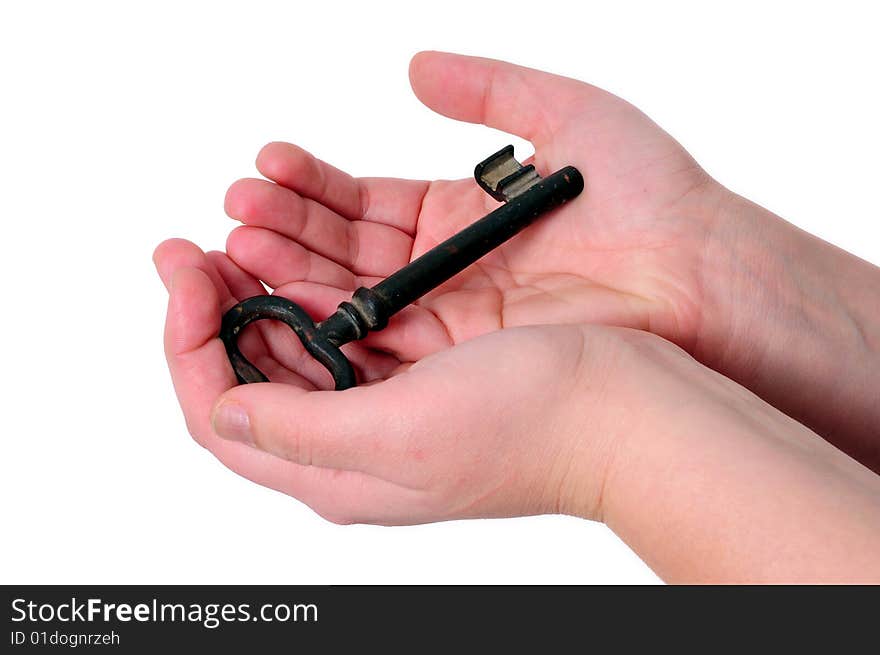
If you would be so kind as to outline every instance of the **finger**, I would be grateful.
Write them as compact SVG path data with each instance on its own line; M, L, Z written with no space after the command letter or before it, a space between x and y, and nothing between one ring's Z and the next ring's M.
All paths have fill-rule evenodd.
M410 80L415 94L428 107L439 113L454 119L483 124L524 138L536 144L547 141L555 131L591 91L605 93L578 81L495 60L438 52L420 52L412 60L410 66Z
M354 275L349 270L330 260L307 249L298 243L271 230L248 226L243 226L232 231L227 239L226 246L228 254L235 264L272 287L277 288L289 282L306 280L354 291L356 281Z
M412 524L426 519L424 494L360 472L301 465L282 459L243 444L215 437L210 447L212 453L230 470L256 483L293 497L307 505L324 518L336 523Z
M275 142L267 145L261 150L257 158L257 168L266 177L286 187L331 209L349 220L363 220L386 224L401 230L413 237L419 208L428 188L428 183L423 181L382 178L354 178L342 171L318 159L303 149L293 144Z
M244 179L233 184L227 192L225 206L229 216L248 225L267 228L289 237L309 249L343 266L356 274L385 276L407 263L412 246L412 239L400 230L384 224L365 221L348 221L328 208L289 189L264 180Z
M154 251L153 260L157 270L166 288L170 290L171 279L176 271L182 268L197 268L203 271L214 285L221 308L226 309L237 302L215 267L209 263L203 251L193 243L183 239L175 239L164 240Z
M285 385L247 385L226 391L215 406L212 417L214 429L219 436L245 444L299 464L358 471L410 488L425 489L437 482L438 462L462 462L469 449L462 432L478 425L481 437L476 454L497 451L491 442L515 424L524 438L532 432L513 408L518 397L541 385L549 398L561 372L571 366L571 357L584 347L583 331L562 328L538 330L523 328L518 331L503 331L488 339L471 341L439 357L428 358L395 377L370 385L339 391L310 392ZM505 380L504 391L493 394L493 390L485 386L487 380ZM509 356L526 344L528 357ZM528 456L525 451L514 448L515 456ZM534 362L547 364L535 370Z
M213 411L213 428L219 436L255 447L277 457L302 465L357 471L396 482L403 472L410 471L424 455L418 449L410 450L420 425L418 408L424 405L398 377L374 385L339 391L308 392L288 385L267 384L242 386L230 390L219 399Z
M272 142L263 147L257 156L256 165L261 174L283 186L288 188L327 207L344 217L353 220L359 219L364 215L359 184L352 176L320 160L305 150L295 145L281 142Z
M385 224L398 229L411 237L415 237L419 215L425 199L431 187L430 182L392 178L359 178L363 212L361 220Z
M193 267L180 267L171 274L170 292L165 331L165 351L174 386L190 432L200 444L207 446L213 433L210 423L210 410L219 395L236 384L235 376L226 356L225 349L219 338L220 306L216 287L204 271Z
M260 295L266 295L268 292L258 279L237 265L226 253L219 251L209 251L206 256L222 278L233 297L240 301L247 298Z
M170 239L159 245L154 252L154 261L161 278L169 289L173 275L178 271L185 268L193 268L202 271L213 283L221 314L237 303L240 297L234 294L215 263L222 263L222 259L215 256L213 262L197 245L182 239ZM274 380L295 383L303 382L299 376L293 376L271 358L267 349L257 330L248 330L239 339L240 347L248 359L267 375L272 375Z
M265 322L258 322L241 333L236 341L243 355L273 381L296 385L313 390L316 386L304 377L282 365L271 355L268 345L271 334ZM206 252L207 260L212 264L237 300L241 300L259 295L266 295L267 292L261 283L239 267L224 253L217 251Z
M261 284L235 265L224 253L215 251L204 254L211 266L220 276L233 299L237 302L245 298L266 293ZM236 339L239 347L248 359L253 362L266 357L269 352L259 329L245 331Z

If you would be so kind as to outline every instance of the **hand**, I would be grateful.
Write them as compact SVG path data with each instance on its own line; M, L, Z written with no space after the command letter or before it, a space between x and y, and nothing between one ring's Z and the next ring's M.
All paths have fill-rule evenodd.
M562 512L605 521L660 575L669 581L839 581L880 579L876 556L880 543L880 479L815 435L732 382L703 367L670 343L644 332L594 326L543 326L498 331L427 357L384 380L342 392L307 390L313 385L277 370L287 384L237 385L217 334L221 310L236 302L230 288L246 293L256 283L219 254L207 257L190 244L172 240L156 250L157 266L170 291L165 351L188 426L196 439L229 467L252 480L294 496L333 521L397 524L460 518ZM255 331L248 338L257 343L262 336Z
M315 392L312 383L276 366L267 369L286 383L237 386L218 334L221 311L238 300L229 289L250 295L256 283L221 254L205 255L190 243L171 240L156 250L156 265L170 292L165 344L172 379L192 435L230 468L255 481L301 499L325 517L340 522L412 523L465 516L534 513L556 510L551 471L567 438L545 439L546 411L562 416L581 410L558 391L571 384L583 341L579 330L562 328L500 333L404 368L387 381L342 392ZM259 331L247 334L248 348L262 366L268 365ZM250 430L246 435L229 411L235 408L247 408ZM312 426L316 431L298 436L290 428ZM486 397L484 386L492 380L496 392ZM509 386L504 393L496 382L503 379Z
M390 327L365 342L392 353L401 361L413 361L471 337L508 326L548 323L590 322L652 329L678 343L691 346L698 328L701 293L702 253L721 190L680 146L634 107L607 93L582 83L492 61L426 53L413 59L412 84L422 100L441 113L507 130L534 141L536 167L545 174L571 163L585 172L586 190L576 202L529 228L528 235L508 242L397 318ZM319 314L346 298L357 285L374 283L497 206L472 180L421 182L387 179L354 179L288 144L275 143L263 149L256 163L261 172L274 181L243 179L230 188L226 201L227 213L248 225L229 235L227 252L240 267ZM336 293L314 288L314 283L339 289Z
M156 266L170 293L165 344L171 375L189 428L195 439L233 470L254 481L299 498L327 518L339 522L412 523L475 516L505 516L566 510L558 486L571 450L584 448L571 429L547 435L548 424L573 425L589 405L570 396L583 355L581 329L560 327L500 332L397 369L386 381L341 392L320 392L307 380L271 361L258 330L246 333L247 348L258 364L285 383L238 386L218 334L221 312L260 286L219 252L207 256L187 241L171 240L156 249ZM593 378L602 370L598 357L611 355L612 349L595 349ZM236 418L235 408L245 409L249 419Z
M873 437L880 410L870 391L871 361L880 365L880 320L868 309L880 303L877 269L811 237L724 189L707 175L677 142L630 104L591 85L495 61L438 53L421 53L411 62L411 84L421 100L441 114L494 127L528 138L535 146L535 166L545 174L571 163L584 173L587 188L578 199L541 221L393 319L390 326L353 349L364 379L380 378L396 367L497 328L540 323L596 323L645 329L673 341L707 365L744 384L780 408L818 430L848 452L880 470L880 443ZM244 179L229 188L226 212L246 224L230 234L226 250L239 267L322 318L358 286L371 285L496 206L471 180L423 182L385 179L354 179L292 145L275 143L261 150L257 168L272 181ZM286 331L260 326L275 360L292 368L301 364L301 350ZM326 385L319 371L309 379Z

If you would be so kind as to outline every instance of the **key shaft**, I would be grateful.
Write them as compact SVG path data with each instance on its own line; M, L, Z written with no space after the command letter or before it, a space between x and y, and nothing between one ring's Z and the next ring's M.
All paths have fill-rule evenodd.
M583 190L583 178L576 168L568 166L535 183L528 189L417 258L372 288L359 288L350 301L341 303L337 312L316 326L319 334L338 346L362 338L369 332L383 329L394 314L444 283L514 236L541 216L578 195Z

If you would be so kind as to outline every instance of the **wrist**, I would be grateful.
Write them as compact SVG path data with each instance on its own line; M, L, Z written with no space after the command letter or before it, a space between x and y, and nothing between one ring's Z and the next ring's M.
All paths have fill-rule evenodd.
M542 473L544 491L543 512L571 515L589 520L604 521L604 503L605 486L617 459L621 444L632 433L633 405L638 401L627 396L620 380L625 379L632 348L629 339L633 336L661 340L651 335L628 329L580 324L564 328L579 333L582 344L580 353L570 359L572 366L566 373L566 382L552 394L555 401L543 427L544 438L553 442L551 466Z
M707 241L703 262L704 286L702 321L693 355L700 361L743 384L775 406L827 437L840 436L834 443L865 463L865 456L880 464L880 448L867 438L880 416L871 395L870 371L880 366L880 321L869 308L880 306L880 269L809 234L740 196L727 191Z
M565 429L552 431L563 436L558 445L555 464L548 478L553 512L609 523L614 503L609 499L618 493L622 472L664 464L644 455L649 452L667 454L672 451L658 447L658 437L665 439L677 429L673 426L681 421L687 424L690 412L681 409L697 406L687 380L679 371L690 367L701 369L686 352L654 334L635 329L580 325L585 345L569 392L557 408L554 424Z
M695 337L694 356L708 366L744 383L757 376L767 343L783 339L785 331L800 332L802 316L793 308L798 302L798 282L792 278L798 274L798 268L791 266L793 258L792 233L779 224L781 220L762 208L723 188L716 212L707 235L701 264L702 278L702 304L700 325Z
M874 569L880 515L876 503L880 480L814 434L720 374L697 364L690 356L658 337L637 331L614 330L620 341L611 358L613 364L598 386L584 385L578 393L593 394L598 417L580 416L586 456L573 459L567 487L568 513L604 522L664 579L677 582L853 580ZM606 341L593 338L594 347L607 348ZM849 536L833 540L830 548L828 534Z

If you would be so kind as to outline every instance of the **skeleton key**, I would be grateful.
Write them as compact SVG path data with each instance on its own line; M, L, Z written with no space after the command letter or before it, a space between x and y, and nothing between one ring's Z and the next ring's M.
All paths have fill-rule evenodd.
M289 300L276 296L258 296L243 300L223 316L220 337L240 383L267 382L266 376L244 357L237 345L238 336L247 325L257 320L272 319L284 322L296 333L306 350L332 374L337 391L356 386L357 380L352 365L340 349L341 345L364 338L368 332L384 329L391 316L448 280L518 233L542 215L579 195L585 185L582 176L576 168L568 166L542 179L531 165L523 166L513 156L513 146L509 145L477 165L474 174L479 185L490 195L504 204L411 262L372 288L357 288L350 301L341 303L335 313L316 324L302 308Z

